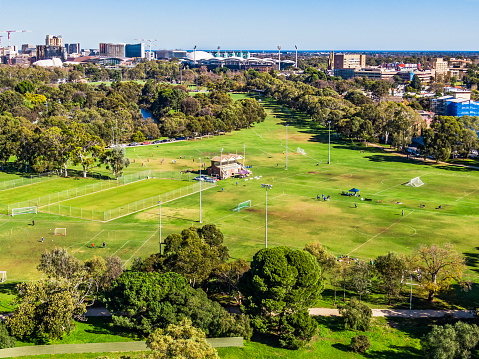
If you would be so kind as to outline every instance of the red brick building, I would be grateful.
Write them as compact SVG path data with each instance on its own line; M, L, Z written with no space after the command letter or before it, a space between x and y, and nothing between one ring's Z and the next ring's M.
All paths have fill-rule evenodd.
M250 173L244 166L244 159L242 155L228 154L230 155L214 156L211 160L211 166L207 168L208 172L208 175L217 177L220 179L224 179L232 177L236 175L246 175ZM243 160L243 164L238 161Z

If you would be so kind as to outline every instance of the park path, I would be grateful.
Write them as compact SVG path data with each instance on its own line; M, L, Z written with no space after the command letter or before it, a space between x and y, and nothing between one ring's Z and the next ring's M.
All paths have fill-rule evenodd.
M453 315L455 317L461 319L467 319L475 317L473 311L465 310L419 310L397 309L372 309L373 317L388 317L411 318L435 318L442 317L447 314ZM310 308L308 313L312 316L339 316L339 310L330 308Z
M23 356L38 355L68 354L85 353L96 353L119 352L148 351L145 341L132 341L130 342L120 342L98 343L74 344L48 345L41 345L0 349L0 358L14 358ZM226 338L209 338L205 340L215 348L224 347L243 347L243 337L230 337Z

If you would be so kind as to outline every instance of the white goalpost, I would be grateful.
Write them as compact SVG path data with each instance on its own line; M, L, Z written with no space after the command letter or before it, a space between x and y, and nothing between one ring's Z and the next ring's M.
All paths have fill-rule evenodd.
M239 204L238 205L237 207L233 209L233 211L237 211L238 212L242 209L247 208L251 208L251 200L249 200L244 202L243 202Z
M420 178L421 177L416 177L412 179L406 184L406 186L419 187L425 184L424 183Z
M13 208L12 209L12 216L24 214L30 214L32 213L37 214L37 207L35 206L30 206L32 207Z
M6 281L7 279L7 272L5 271L0 271L0 283L2 283Z
M55 228L54 235L62 235L66 236L66 228Z
M305 150L299 147L297 147L297 152L303 155L306 155L306 152L304 151Z

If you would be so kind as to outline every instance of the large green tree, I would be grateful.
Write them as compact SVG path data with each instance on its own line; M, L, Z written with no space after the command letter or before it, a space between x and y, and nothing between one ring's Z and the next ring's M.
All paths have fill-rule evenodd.
M379 276L380 283L382 290L387 294L388 304L391 304L392 299L397 298L400 294L406 269L406 261L404 257L398 254L389 252L387 255L377 257L374 262L374 266Z

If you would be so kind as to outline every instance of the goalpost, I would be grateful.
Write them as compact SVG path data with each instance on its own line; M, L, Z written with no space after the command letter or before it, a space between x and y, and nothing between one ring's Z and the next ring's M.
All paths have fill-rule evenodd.
M2 283L6 281L7 279L7 272L5 271L0 271L0 283Z
M30 206L32 207L13 208L12 209L12 216L24 214L28 214L32 213L37 214L37 207L35 206Z
M417 177L412 179L405 185L407 186L418 187L424 185L424 182L419 178L421 177Z
M297 147L297 152L303 155L306 155L306 152L304 151L305 150L299 147Z
M55 228L54 235L62 235L66 236L66 228Z
M237 207L233 209L233 211L237 211L238 212L242 209L247 208L251 208L251 200L249 200L244 202L243 202L239 204L238 205Z

